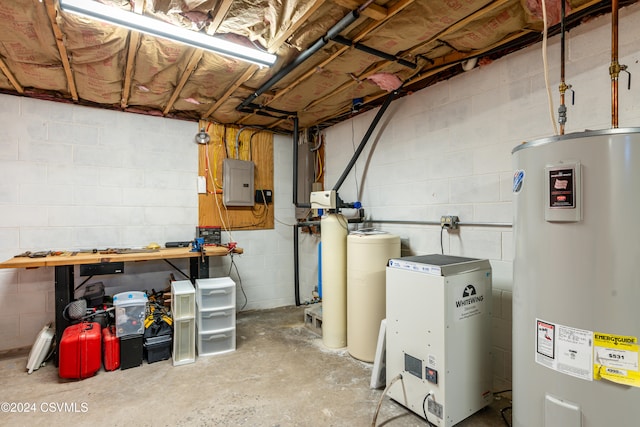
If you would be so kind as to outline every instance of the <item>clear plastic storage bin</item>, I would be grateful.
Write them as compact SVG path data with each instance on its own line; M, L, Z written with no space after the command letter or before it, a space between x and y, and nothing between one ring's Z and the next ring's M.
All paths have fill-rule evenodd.
M229 329L212 332L198 332L197 347L199 357L200 356L208 356L222 354L235 351L236 345L236 332L234 327Z
M216 331L218 330L227 329L235 327L235 308L228 308L226 309L198 310L197 326L200 333Z
M218 278L196 279L196 301L200 310L215 309L220 308L235 307L235 282L229 277Z
M171 285L171 308L173 319L178 320L182 319L195 318L195 289L189 280L185 280L183 281L174 281Z
M148 299L145 293L140 291L131 291L119 293L113 296L113 303L115 310L116 336L119 337L144 333L144 322L146 315L146 307Z

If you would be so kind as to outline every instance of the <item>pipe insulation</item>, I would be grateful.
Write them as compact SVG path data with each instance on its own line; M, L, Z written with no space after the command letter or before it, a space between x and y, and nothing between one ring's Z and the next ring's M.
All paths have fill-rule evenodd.
M391 234L375 231L373 232L358 232L349 234L347 238L347 335L348 351L354 358L367 362L374 362L380 324L382 320L386 318L386 267L389 259L401 257L400 237Z
M321 217L321 231L322 247L321 254L323 286L322 314L323 312L322 329L323 344L330 348L341 348L347 345L346 329L347 325L346 286L347 242L348 224L344 215L331 213Z
M321 37L306 50L299 55L292 61L275 74L251 95L235 108L239 111L248 106L256 99L289 74L296 68L327 44L332 39L354 22L355 22L360 15L362 7L350 12L346 15L330 29L326 32L325 36Z

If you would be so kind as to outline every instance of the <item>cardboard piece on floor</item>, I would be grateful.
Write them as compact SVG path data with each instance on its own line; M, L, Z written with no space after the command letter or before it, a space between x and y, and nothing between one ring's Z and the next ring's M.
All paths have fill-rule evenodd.
M386 386L386 318L381 321L378 337L374 362L372 373L371 375L370 388L375 389L379 389Z

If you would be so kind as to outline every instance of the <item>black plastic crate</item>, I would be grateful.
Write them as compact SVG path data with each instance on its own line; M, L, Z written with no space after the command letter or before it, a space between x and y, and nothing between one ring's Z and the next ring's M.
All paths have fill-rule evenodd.
M145 348L146 358L148 363L153 363L159 361L166 360L171 357L172 345L172 335L159 335L161 336L150 337L145 339L144 348Z

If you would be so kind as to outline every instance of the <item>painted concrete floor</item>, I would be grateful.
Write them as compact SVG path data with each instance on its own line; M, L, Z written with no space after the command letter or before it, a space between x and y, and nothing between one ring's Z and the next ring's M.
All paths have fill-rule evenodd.
M370 426L382 391L369 389L372 365L352 358L345 349L331 350L323 346L321 338L304 326L304 307L288 307L269 310L239 313L237 317L237 350L230 354L198 358L195 363L173 367L170 359L129 369L109 372L101 370L93 377L79 381L59 380L57 368L51 363L30 374L26 373L27 354L5 356L0 361L0 425L5 426L175 426L337 426ZM429 426L424 420L385 396L377 420L377 427ZM512 404L507 395L495 400L491 405L457 425L463 427L489 427L506 426L499 411ZM510 411L506 409L505 414L510 421ZM9 409L20 412L7 412L7 401Z

